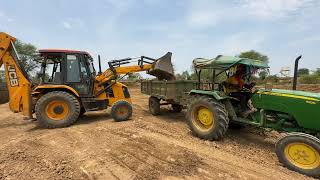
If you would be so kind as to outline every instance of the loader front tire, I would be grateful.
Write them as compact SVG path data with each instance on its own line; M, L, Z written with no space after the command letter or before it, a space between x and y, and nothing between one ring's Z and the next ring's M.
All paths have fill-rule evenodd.
M126 101L121 100L116 102L112 105L111 111L111 115L113 119L117 122L125 121L129 119L132 115L132 105Z
M69 93L62 91L54 91L46 94L41 97L37 102L35 108L35 112L38 124L42 127L47 128L61 128L69 126L76 122L79 116L80 112L80 104L77 98Z
M193 97L190 102L188 106L187 115L187 121L190 128L193 134L198 137L202 139L209 140L219 140L223 138L228 128L229 121L227 112L223 104L212 98L205 96L198 95Z

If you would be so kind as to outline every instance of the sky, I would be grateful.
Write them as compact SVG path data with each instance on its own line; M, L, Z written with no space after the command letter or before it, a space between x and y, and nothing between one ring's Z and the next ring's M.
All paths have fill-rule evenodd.
M270 68L272 74L278 74L282 66L293 69L294 59L299 55L303 56L300 62L300 67L313 69L320 68L320 0L183 0L97 0L93 1L79 0L2 0L0 7L0 30L8 33L25 42L33 44L38 48L51 48L83 50L88 51L96 60L99 53L103 61L102 68L107 69L107 60L130 57L137 57L142 55L157 58L169 51L173 53L172 59L176 73L191 69L192 60L199 57L206 58L213 58L219 55L237 55L241 52L253 49L266 55L270 58Z

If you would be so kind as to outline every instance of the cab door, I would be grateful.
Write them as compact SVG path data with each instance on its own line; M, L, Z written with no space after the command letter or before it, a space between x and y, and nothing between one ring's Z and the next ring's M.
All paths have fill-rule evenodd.
M66 54L66 69L65 67L66 73L66 85L67 85L73 88L82 96L91 96L91 91L90 74L88 71L88 67L87 67L81 54Z

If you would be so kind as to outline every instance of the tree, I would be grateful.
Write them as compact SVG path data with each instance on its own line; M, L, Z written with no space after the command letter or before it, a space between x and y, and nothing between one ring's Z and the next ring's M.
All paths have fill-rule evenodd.
M239 56L241 58L247 58L251 59L258 60L268 63L269 61L269 60L268 56L262 54L256 51L252 50L249 51L241 52Z
M36 56L37 50L37 48L33 45L28 43L24 43L19 40L18 39L15 43L15 47L20 58L20 62L19 62L22 68L30 75L33 71L34 73L35 69L39 66L34 60Z
M310 73L309 69L305 68L300 68L302 69L298 69L298 73L299 77L301 75L309 75L309 71Z
M260 72L259 73L259 77L261 80L265 80L268 74L266 71L262 71Z
M129 73L127 78L126 79L126 80L131 81L136 81L142 79L141 75L138 73Z

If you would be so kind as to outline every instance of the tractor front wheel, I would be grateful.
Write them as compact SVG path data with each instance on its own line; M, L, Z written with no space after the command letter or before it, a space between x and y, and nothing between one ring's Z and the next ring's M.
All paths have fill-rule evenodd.
M301 133L292 133L284 137L279 140L276 145L276 153L280 162L285 165L289 169L299 172L306 175L318 178L320 175L320 140L312 135Z
M120 100L113 104L111 110L111 115L115 121L119 122L121 121L125 121L129 119L132 115L132 108L131 104L126 101Z
M35 107L35 111L36 117L38 122L41 127L50 128L60 128L69 126L74 123L78 119L80 112L80 104L76 97L66 92L60 91L54 91L46 94L41 97L37 102Z
M194 96L188 106L187 115L187 121L191 130L193 134L200 138L208 140L219 140L223 138L228 128L229 121L228 117L227 112L223 104L219 102L212 98L205 96Z

